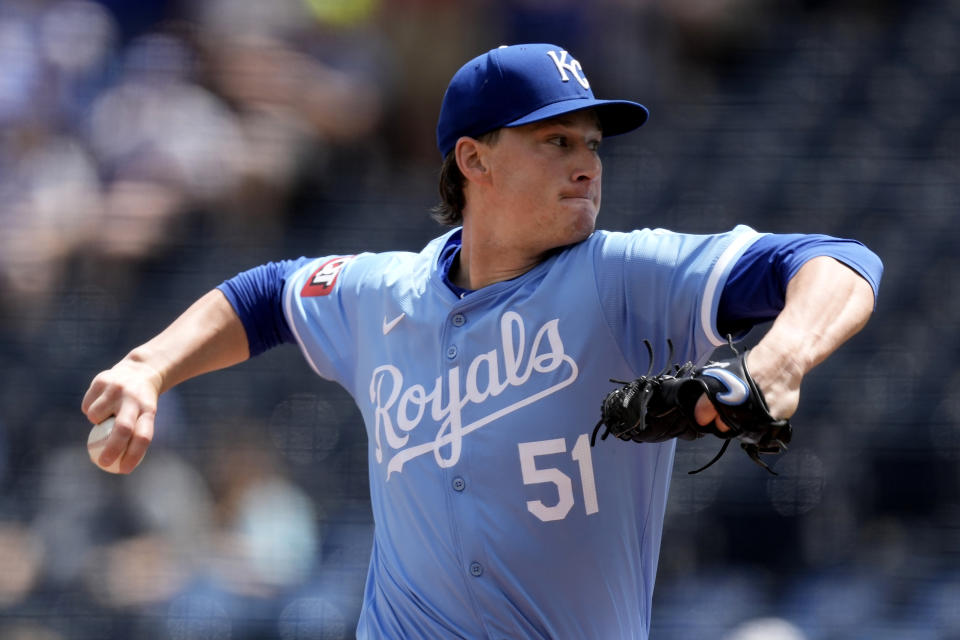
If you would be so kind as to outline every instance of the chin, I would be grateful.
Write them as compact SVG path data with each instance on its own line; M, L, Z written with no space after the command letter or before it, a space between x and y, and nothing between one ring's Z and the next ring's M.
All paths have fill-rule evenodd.
M572 200L567 200L564 209L560 211L555 211L541 221L540 226L542 234L540 236L541 241L553 248L575 244L584 240L594 231L598 212L597 206L589 200L580 199L574 204Z
M568 235L569 241L565 244L574 244L583 241L592 234L595 229L596 215L582 216L572 224L569 230Z

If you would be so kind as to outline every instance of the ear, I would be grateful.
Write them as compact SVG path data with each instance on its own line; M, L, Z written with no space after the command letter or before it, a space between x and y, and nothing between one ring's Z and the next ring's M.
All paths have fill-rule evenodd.
M457 141L454 152L458 167L466 180L470 182L487 182L491 178L486 153L488 145L476 139L464 135Z

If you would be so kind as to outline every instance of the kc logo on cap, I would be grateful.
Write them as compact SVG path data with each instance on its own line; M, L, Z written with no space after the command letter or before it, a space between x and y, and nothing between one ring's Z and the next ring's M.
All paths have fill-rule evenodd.
M566 72L569 71L580 85L585 89L589 89L590 85L586 77L583 73L582 67L578 61L572 57L567 61L568 55L568 51L560 51L559 54L553 50L549 50L547 53L556 65L563 81L568 83L569 79Z
M461 136L477 137L498 128L521 126L582 109L594 109L598 116L604 137L628 132L642 125L648 117L647 109L641 104L624 100L596 100L580 62L564 48L550 44L524 44L497 48L475 58L460 68L452 78L444 96L437 127L437 144L443 156L450 154Z

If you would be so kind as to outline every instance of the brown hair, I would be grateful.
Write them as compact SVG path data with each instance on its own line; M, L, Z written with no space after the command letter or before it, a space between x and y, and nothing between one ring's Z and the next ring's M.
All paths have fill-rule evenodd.
M454 149L445 157L441 166L439 178L439 192L441 201L431 209L431 216L439 223L451 227L460 225L463 221L463 209L465 208L464 177L458 166ZM478 141L488 144L494 144L498 138L500 129L497 129L477 137Z

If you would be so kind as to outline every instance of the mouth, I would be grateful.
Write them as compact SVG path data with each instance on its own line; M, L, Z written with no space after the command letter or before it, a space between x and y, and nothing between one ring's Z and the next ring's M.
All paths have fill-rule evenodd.
M587 193L568 193L564 194L561 194L560 199L563 200L585 200L591 202L595 202L595 198L593 194Z
M561 201L570 204L582 206L583 205L588 205L592 208L596 208L598 206L595 198L589 195L565 195L560 198Z

